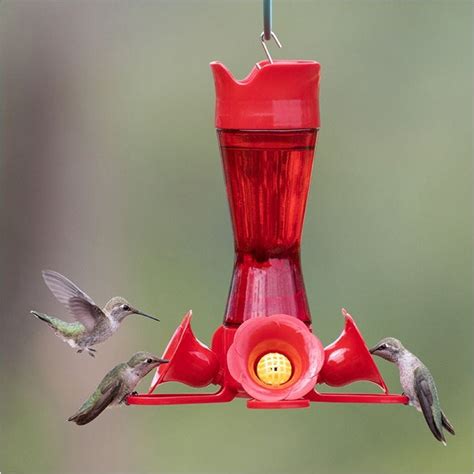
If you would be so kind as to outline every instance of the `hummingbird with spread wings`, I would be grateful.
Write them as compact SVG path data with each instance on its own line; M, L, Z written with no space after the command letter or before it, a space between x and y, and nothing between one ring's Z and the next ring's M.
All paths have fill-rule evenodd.
M446 445L446 440L444 434L444 429L448 431L450 434L455 435L454 428L442 410L441 407L435 382L433 377L429 370L421 360L404 347L400 341L392 337L388 337L383 339L370 350L371 354L376 355L388 361L396 364L399 370L401 384L405 395L409 400L409 404L422 413L432 433L436 439Z
M131 315L140 315L158 321L159 319L142 312L132 306L123 297L114 297L108 301L103 310L84 292L66 277L57 272L45 269L42 273L44 281L55 297L64 304L74 318L76 322L69 322L35 311L30 311L34 316L45 322L52 328L56 335L80 353L86 350L93 358L96 351L92 346L103 342L115 333L125 318Z
M84 425L92 421L108 407L121 404L126 402L126 398L133 392L140 380L150 372L154 368L170 361L161 359L154 355L146 352L137 352L132 356L128 362L119 364L107 373L91 396L87 399L76 413L67 419L79 425Z

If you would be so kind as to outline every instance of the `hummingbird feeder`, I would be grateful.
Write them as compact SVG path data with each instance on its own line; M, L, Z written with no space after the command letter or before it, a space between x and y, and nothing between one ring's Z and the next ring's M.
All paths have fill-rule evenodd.
M237 80L221 62L211 62L216 92L215 123L221 154L234 235L235 263L223 324L215 331L209 348L194 336L191 327L191 312L187 313L168 344L162 357L171 361L158 367L148 394L129 395L127 403L141 405L165 405L231 402L234 398L246 398L248 408L304 408L315 402L372 403L408 403L406 396L390 393L352 317L344 309L345 327L337 340L324 348L314 331L306 295L300 261L300 243L317 137L320 126L319 105L320 63L297 60L273 61L264 41L272 38L281 46L275 34L268 30L268 12L266 12L265 30L261 38L268 59L257 63L245 79ZM383 393L328 393L317 389L317 385L343 386L356 381L369 381L379 386ZM180 382L192 387L203 387L213 384L221 387L214 393L158 394L153 391L162 384L169 381Z

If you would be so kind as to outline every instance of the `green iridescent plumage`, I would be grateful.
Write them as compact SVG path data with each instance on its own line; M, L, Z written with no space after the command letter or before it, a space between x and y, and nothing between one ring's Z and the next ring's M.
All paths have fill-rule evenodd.
M57 318L49 316L43 313L40 313L36 311L31 311L31 313L41 320L47 323L54 329L57 334L62 336L66 338L75 338L83 334L86 330L82 324L78 322L67 322Z

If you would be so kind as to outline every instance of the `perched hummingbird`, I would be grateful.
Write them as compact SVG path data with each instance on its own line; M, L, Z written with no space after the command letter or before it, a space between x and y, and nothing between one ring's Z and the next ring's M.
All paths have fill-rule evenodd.
M409 398L409 404L422 412L429 427L436 439L446 445L443 428L455 436L455 432L453 427L441 409L436 386L433 378L427 367L414 355L403 346L400 341L392 337L388 337L381 340L377 345L370 349L370 353L376 355L397 365L400 373L400 380L404 393Z
M104 377L95 391L74 415L68 418L68 421L73 421L78 425L85 425L93 420L108 407L121 404L133 392L139 381L153 369L161 364L170 362L167 360L161 359L154 355L146 352L136 352L127 363L121 363L116 366Z
M76 322L67 322L36 311L30 312L39 319L46 322L62 340L66 342L73 348L77 348L80 354L84 349L93 357L96 350L91 347L104 341L114 334L126 317L133 314L140 315L158 321L155 317L148 315L134 308L123 297L115 297L109 300L103 309L99 308L91 298L68 279L55 271L46 270L42 272L44 281L56 298L65 305L76 320Z

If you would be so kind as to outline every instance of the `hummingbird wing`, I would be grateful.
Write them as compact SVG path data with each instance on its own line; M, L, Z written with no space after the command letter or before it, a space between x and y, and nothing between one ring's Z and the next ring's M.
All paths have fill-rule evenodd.
M67 419L69 421L73 421L79 425L84 425L92 421L104 411L117 397L120 391L120 384L117 380L116 384L111 384L105 392L105 393L98 394L97 399L90 403L86 402L87 406L82 408L74 415Z
M76 424L81 425L87 424L93 420L109 406L112 402L116 400L121 390L122 385L122 381L119 373L125 368L125 364L120 364L113 368L103 379L93 394L89 398L80 408L77 413L70 417L67 421L74 421Z
M96 303L84 292L66 277L57 272L50 270L43 270L42 273L43 278L46 284L53 294L59 301L67 306L70 298L75 297L80 297L92 304Z
M74 297L69 300L69 302L67 306L77 321L78 321L89 331L93 330L97 323L101 320L107 318L103 312L97 305L89 303L89 302L79 297Z
M443 431L441 412L435 384L433 379L427 368L419 367L415 369L415 379L414 388L424 416L429 427L436 439L445 444L446 442Z
M76 320L85 326L87 330L91 331L99 320L106 317L102 311L90 297L66 277L57 272L50 270L45 270L41 273L46 284L56 298L67 307Z

